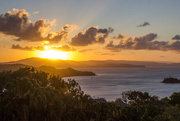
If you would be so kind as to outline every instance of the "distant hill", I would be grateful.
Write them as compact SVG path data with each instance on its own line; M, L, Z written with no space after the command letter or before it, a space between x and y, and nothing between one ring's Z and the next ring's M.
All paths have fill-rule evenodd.
M85 71L81 71L75 70L71 68L61 69L57 69L51 66L42 66L37 69L39 69L45 72L61 76L62 77L77 76L95 76L96 74L92 72Z
M139 63L132 61L134 62L128 61L116 61L112 60L100 61L92 61L94 60L88 61L80 61L64 60L59 60L61 59L56 60L40 58L34 57L36 58L31 58L23 59L18 61L10 62L12 63L16 63L29 65L37 67L45 65L48 66L52 66L58 68L66 68L70 67L75 68L123 68L121 67L126 68L139 67L141 68L146 66L142 64L141 63L140 61Z
M61 69L57 69L51 66L42 66L40 67L34 67L37 68L39 70L46 72L51 74L58 75L61 77L77 76L95 76L96 74L92 72L85 71L81 71L75 70L71 68ZM20 64L2 64L1 62L0 67L0 72L5 71L15 71L19 69L20 68L29 67L33 67L31 66Z
M22 67L26 67L29 65L20 64L9 64L5 63L7 64L1 63L0 64L0 72L5 71L9 71L9 70L13 71L17 70L21 67L24 68ZM29 67L30 67L31 66L29 66Z

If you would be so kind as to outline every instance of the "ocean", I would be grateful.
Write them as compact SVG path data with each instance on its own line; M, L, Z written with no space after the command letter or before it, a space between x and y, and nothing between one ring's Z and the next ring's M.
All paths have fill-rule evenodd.
M177 78L180 78L180 68L170 67L148 67L144 68L107 68L79 69L76 70L88 71L91 71L97 74L97 76L80 76L68 77L62 78L65 80L70 79L74 79L80 84L81 88L85 93L90 95L94 98L104 98L109 101L111 101L121 97L122 92L132 90L147 92L151 95L155 95L161 98L170 96L173 92L180 92L180 83L178 84L170 84L160 83L164 80L162 79L169 77L169 76Z

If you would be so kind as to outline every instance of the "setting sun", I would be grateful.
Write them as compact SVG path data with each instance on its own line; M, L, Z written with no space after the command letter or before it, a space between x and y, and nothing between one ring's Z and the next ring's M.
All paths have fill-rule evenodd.
M40 53L40 57L43 58L56 59L61 59L66 60L70 58L69 53L68 52L64 52L53 50L45 50L47 51L43 51Z

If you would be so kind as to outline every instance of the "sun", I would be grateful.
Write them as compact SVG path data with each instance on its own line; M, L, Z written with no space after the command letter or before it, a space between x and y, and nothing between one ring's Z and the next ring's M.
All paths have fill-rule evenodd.
M53 59L57 59L68 60L70 58L69 53L70 52L65 52L54 50L47 50L45 51L41 51L40 53L40 57L43 58Z

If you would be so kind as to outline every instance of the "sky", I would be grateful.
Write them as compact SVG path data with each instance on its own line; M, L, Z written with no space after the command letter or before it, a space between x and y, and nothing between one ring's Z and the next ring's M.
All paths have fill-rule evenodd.
M13 61L33 57L37 57L57 59L64 59L80 61L87 60L126 60L147 61L170 62L180 62L180 6L180 0L101 0L0 0L0 61L1 62Z

